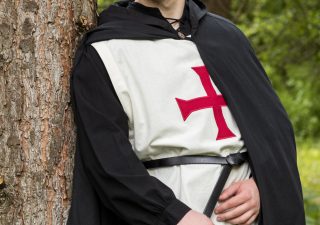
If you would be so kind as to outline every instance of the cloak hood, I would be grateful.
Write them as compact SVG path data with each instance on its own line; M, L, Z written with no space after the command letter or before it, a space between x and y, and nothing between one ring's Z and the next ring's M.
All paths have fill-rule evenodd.
M119 39L123 38L130 39L154 39L169 38L180 39L177 33L164 17L160 18L144 14L133 9L127 8L128 4L135 0L123 0L114 3L100 13L98 20L98 26L92 30L86 33L84 39L86 44L109 39ZM197 30L200 20L207 14L207 8L200 0L186 0L190 11L189 17L191 26L191 33L194 34ZM155 9L159 10L159 14L161 14L159 9L155 8Z

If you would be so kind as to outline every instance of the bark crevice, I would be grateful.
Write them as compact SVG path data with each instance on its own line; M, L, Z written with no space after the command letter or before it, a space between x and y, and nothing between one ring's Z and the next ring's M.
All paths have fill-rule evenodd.
M42 1L30 0L2 0L0 4L0 127L0 173L6 181L6 186L0 189L0 225L22 224L57 225L66 223L71 195L73 164L73 158L75 147L75 130L72 112L70 107L69 84L69 77L76 46L83 33L96 23L96 2L92 0L77 0L73 1L61 0L46 0ZM81 29L79 25L80 18L86 18Z

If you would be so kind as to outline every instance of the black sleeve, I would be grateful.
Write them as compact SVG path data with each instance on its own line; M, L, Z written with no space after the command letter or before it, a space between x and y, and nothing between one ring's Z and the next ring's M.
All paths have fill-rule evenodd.
M176 225L191 208L177 198L169 187L155 177L150 175L142 163L133 151L132 146L128 138L128 118L118 98L104 65L95 49L91 46L85 47L80 59L74 69L71 78L71 97L77 129L83 129L87 139L89 148L82 148L78 146L85 168L87 174L103 205L115 213L129 224L136 225Z

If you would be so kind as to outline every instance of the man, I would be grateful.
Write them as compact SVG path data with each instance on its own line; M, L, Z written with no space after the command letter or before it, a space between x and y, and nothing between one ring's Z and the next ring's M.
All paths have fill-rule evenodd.
M301 187L296 162L295 142L291 124L263 69L246 38L234 25L225 19L208 12L200 0L126 1L116 2L101 14L98 27L86 35L77 52L71 80L71 93L78 135L75 162L72 204L68 224L130 224L185 225L253 224L259 213L258 224L287 225L305 225ZM223 171L219 164L194 164L169 166L158 168L148 168L144 162L168 158L198 155L227 158L231 154L245 153L249 153L249 161L234 167L231 171L218 204L210 218L201 213L205 207L213 187L218 183ZM253 178L249 178L252 171Z

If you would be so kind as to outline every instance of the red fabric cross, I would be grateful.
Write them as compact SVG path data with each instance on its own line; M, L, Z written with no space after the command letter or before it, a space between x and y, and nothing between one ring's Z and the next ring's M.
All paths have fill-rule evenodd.
M235 137L235 135L228 127L224 118L222 111L222 107L227 105L222 95L218 95L215 90L210 80L210 76L205 66L201 66L197 67L191 67L199 76L202 84L207 94L207 96L198 97L193 99L187 100L175 98L177 102L181 112L184 122L192 112L207 108L212 108L214 117L218 128L218 132L216 140L219 140L228 138Z

